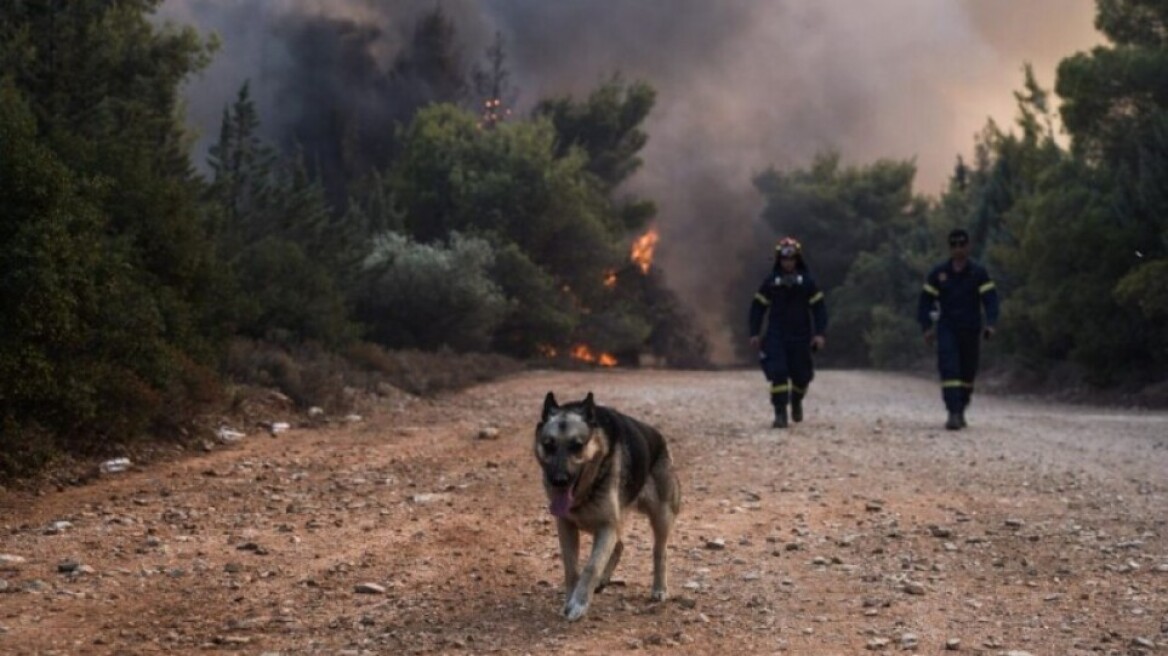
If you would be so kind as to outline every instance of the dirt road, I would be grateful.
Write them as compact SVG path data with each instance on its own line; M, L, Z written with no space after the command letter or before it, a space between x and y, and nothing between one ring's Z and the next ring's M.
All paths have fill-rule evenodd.
M877 373L821 372L812 387L805 423L785 432L770 429L764 383L756 372L615 371L598 373L533 372L431 402L407 398L370 409L363 421L249 437L208 453L101 478L89 485L34 497L0 492L0 654L119 654L236 652L250 654L544 653L843 654L1155 654L1168 650L1168 414L1072 408L979 395L969 413L970 429L946 433L938 391L931 381ZM594 391L598 401L657 424L669 438L686 497L671 549L671 599L650 603L650 542L647 523L639 517L628 532L617 584L599 595L585 620L570 625L557 614L563 603L558 547L530 447L533 424L549 388L564 402Z

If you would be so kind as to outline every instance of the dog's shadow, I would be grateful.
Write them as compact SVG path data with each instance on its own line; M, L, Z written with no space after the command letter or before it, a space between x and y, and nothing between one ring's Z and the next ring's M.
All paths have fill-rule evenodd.
M542 580L501 588L484 582L465 579L437 593L420 595L408 604L385 603L382 610L369 613L378 625L385 621L384 639L403 651L464 649L512 652L545 651L567 645L568 640L578 641L582 635L604 638L591 630L598 626L604 626L613 639L628 639L624 629L635 626L650 627L680 608L669 600L657 603L650 600L648 586L627 585L619 578L594 596L588 614L578 622L569 622L560 614L566 598L562 586ZM646 624L645 615L656 616Z

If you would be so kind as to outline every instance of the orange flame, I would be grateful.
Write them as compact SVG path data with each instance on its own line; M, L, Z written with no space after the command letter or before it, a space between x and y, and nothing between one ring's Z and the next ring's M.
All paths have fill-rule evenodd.
M608 367L616 366L618 362L616 358L610 354L606 353L596 353L587 345L582 343L573 346L569 353L572 358L585 362L597 364L601 366Z
M605 272L604 281L603 283L605 287L610 289L615 287L617 283L617 274L616 270L611 269Z
M647 274L653 261L655 247L659 239L659 233L656 228L652 228L636 240L632 245L630 254L630 258L640 269L643 274Z

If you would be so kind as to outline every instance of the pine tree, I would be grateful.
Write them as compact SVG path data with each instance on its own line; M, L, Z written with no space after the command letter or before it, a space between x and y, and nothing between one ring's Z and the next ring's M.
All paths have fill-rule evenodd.
M510 86L510 72L506 67L506 54L505 45L501 32L497 32L492 45L486 49L486 68L476 68L473 74L474 86L479 103L480 125L486 129L490 129L510 116L515 93Z
M43 281L57 280L50 295L70 312L47 312L40 325L47 335L84 334L84 343L46 343L38 356L58 392L39 403L6 410L7 421L36 426L97 451L147 431L172 428L186 420L205 392L223 328L214 303L222 284L210 235L197 213L198 184L191 170L178 96L181 82L207 62L213 46L188 29L156 26L148 16L161 3L153 0L78 0L41 2L11 2L0 4L0 59L9 84L32 117L33 156L54 162L46 169L54 184L12 187L5 205L8 219L19 223L13 235L41 230L42 238L54 238L72 264L53 258L26 261L28 275ZM52 228L59 207L78 207L75 227L86 214L100 217L100 230L77 228L86 248L78 252ZM19 246L18 240L4 244L10 257ZM9 214L9 209L22 206L30 211Z

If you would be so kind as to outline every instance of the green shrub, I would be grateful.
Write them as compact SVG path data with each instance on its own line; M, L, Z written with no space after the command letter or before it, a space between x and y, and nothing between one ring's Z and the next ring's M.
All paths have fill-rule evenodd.
M369 327L369 339L391 348L434 350L446 346L458 351L483 351L490 347L492 336L507 312L508 304L502 292L489 276L489 270L494 262L494 254L488 241L452 233L447 246L416 243L400 234L390 233L378 238L372 254L366 262L367 284L359 303L361 320Z

